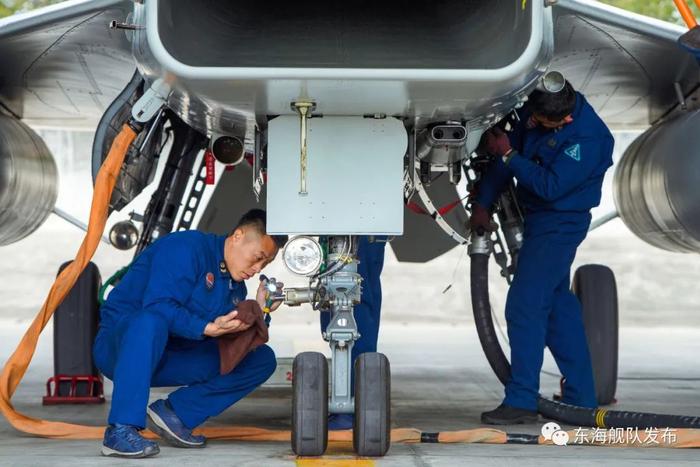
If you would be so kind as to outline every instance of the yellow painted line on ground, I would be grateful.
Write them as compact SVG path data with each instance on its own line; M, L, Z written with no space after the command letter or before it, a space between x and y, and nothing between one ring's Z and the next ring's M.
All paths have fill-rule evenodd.
M370 459L337 459L315 458L298 458L296 461L296 465L300 467L342 467L346 466L351 467L374 467L375 465L374 461Z

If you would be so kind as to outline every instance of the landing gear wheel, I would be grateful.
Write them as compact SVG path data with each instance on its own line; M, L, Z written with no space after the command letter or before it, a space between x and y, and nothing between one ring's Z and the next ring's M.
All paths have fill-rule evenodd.
M326 360L323 354L316 352L304 352L296 356L293 365L292 432L291 436L293 453L302 456L320 456L325 452L328 442L328 368Z
M574 276L572 288L582 305L582 315L592 362L597 399L600 405L607 405L613 403L616 390L618 366L618 329L619 325L617 289L614 274L610 268L602 265L592 264L579 267Z
M387 357L380 353L363 353L355 360L355 411L353 431L353 443L355 451L361 456L384 456L390 447L390 426L391 422L390 411L390 366Z

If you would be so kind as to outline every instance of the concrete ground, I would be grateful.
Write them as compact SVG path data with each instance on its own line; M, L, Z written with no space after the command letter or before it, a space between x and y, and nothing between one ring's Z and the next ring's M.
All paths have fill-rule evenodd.
M323 459L297 459L286 442L250 442L214 441L204 450L184 450L163 446L159 457L143 461L125 461L99 457L99 441L73 441L38 439L17 432L0 418L0 466L109 465L253 465L257 466L310 465L452 466L473 464L494 466L507 465L540 466L616 464L640 466L661 463L672 465L698 465L698 451L690 450L565 446L393 444L387 456L381 459L356 459L349 444L332 444ZM502 397L502 387L490 370L480 350L475 330L472 326L427 325L390 323L382 328L381 349L390 359L392 367L392 410L394 427L414 427L424 431L443 431L480 427L479 413L496 406ZM690 328L631 328L621 329L620 379L615 409L700 415L700 370L696 362L700 347L697 330ZM46 329L31 367L12 401L18 410L37 417L96 425L104 422L108 406L42 406L40 401L45 389L46 378L52 373L51 329ZM290 429L291 388L263 388L209 423L213 425L252 425L276 429ZM299 348L323 349L314 323L275 328L271 343L282 356ZM5 361L28 324L3 318L0 322L0 361ZM550 395L557 390L558 378L543 373L542 394ZM539 433L542 423L504 428L511 433ZM545 371L557 372L552 359L547 354ZM152 391L152 398L162 397L166 390ZM107 398L111 389L108 383Z

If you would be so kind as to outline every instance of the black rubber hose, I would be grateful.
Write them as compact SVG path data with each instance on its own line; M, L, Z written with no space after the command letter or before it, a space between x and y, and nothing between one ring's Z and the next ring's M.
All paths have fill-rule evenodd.
M510 378L510 364L500 345L493 322L489 295L488 272L488 265L491 255L481 254L471 254L471 274L470 274L472 307L477 331L480 342L488 362L496 375L504 386Z
M538 410L544 417L574 426L587 426L613 428L657 428L661 427L678 428L700 428L700 417L672 415L584 408L553 401L540 397L538 403ZM472 306L478 335L487 360L498 378L505 385L510 378L510 364L504 353L498 340L492 316L489 294L488 279L488 267L490 254L472 253L470 272Z
M560 421L571 425L582 426L596 426L610 428L627 428L631 427L646 428L658 428L662 427L677 428L700 428L700 417L621 411L608 411L604 409L592 409L575 406L553 401L540 397L538 404L538 410L544 417Z

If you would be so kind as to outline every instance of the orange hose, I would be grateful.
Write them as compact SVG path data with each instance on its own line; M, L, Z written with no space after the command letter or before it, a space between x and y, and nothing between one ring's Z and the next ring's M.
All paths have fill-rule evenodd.
M505 444L507 441L507 434L504 432L499 430L487 428L482 428L478 429L464 430L459 431L443 432L439 432L438 439L440 443L475 443L498 444Z
M15 351L5 364L0 375L0 410L11 425L20 431L41 436L60 438L96 437L98 430L101 436L104 428L78 425L36 419L25 415L15 410L11 403L11 398L24 375L35 351L40 334L59 305L71 289L94 254L98 245L107 220L109 201L126 153L137 134L129 126L125 125L114 140L108 155L97 175L90 214L88 229L86 234L73 262L60 273L52 286L40 311L24 335Z
M692 11L689 6L685 0L673 0L681 16L690 30L696 26L697 26L697 22ZM696 4L700 4L699 0L695 0Z

